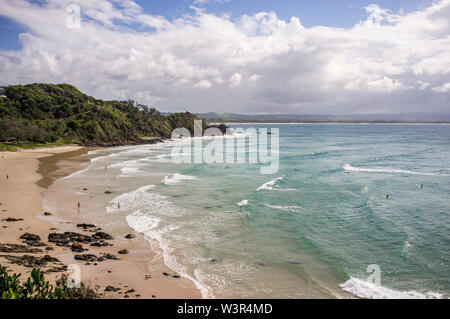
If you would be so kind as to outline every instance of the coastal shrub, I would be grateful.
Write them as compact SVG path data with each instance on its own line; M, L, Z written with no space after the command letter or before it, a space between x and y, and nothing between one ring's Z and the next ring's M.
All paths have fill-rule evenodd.
M19 277L22 275L18 274L9 275L7 272L5 267L0 266L0 295L1 299L66 299L67 287L66 285L54 288L49 282L45 280L44 276L40 269L34 268L26 282L21 284Z
M44 275L39 268L34 268L26 281L22 284L20 281L21 274L15 274L9 275L5 267L0 265L0 299L95 299L99 297L97 286L95 291L81 282L80 288L68 288L67 283L67 275L63 274L58 280L57 278L55 287L45 280Z
M73 119L69 119L67 122L67 127L68 127L73 130L75 130L81 127L81 124L77 121Z
M67 288L67 275L63 274L60 279L59 278L56 282L56 286L64 289L67 298L70 299L95 299L99 298L99 294L98 291L99 287L97 285L95 289L96 290L91 289L90 286L87 286L83 283L80 284L80 288Z
M0 266L0 299L21 299L23 289L20 283L19 279L20 275L14 274L10 277L8 274L5 267Z

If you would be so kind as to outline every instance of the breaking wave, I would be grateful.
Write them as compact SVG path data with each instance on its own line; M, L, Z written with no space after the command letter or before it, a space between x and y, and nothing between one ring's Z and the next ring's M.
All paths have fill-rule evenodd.
M277 182L283 179L283 177L279 177L266 183L261 186L257 189L257 191L264 190L271 190L275 187Z
M162 182L163 184L168 185L172 185L180 183L181 181L188 180L195 180L198 178L194 176L184 175L177 173L176 174L165 176L164 180Z
M344 165L343 169L347 171L360 172L365 172L386 173L396 173L401 174L418 175L437 176L441 175L445 175L446 174L434 173L429 173L417 172L408 170L404 170L391 168L383 168L379 167L369 168L355 167L349 164L345 164L347 165Z
M353 277L346 282L340 285L343 290L352 294L360 298L371 299L439 299L443 298L442 294L435 292L431 292L423 293L415 291L398 291L384 287L376 285L372 283Z

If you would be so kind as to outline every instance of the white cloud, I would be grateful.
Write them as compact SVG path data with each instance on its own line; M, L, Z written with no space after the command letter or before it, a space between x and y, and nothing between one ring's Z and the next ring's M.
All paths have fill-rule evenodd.
M203 80L199 82L194 86L194 87L207 89L212 87L212 85L210 81L208 80Z
M234 73L230 78L229 83L230 81L230 87L234 88L239 87L242 81L242 75L238 73Z
M426 82L420 81L421 80L417 81L418 86L419 84L419 89L422 90L424 90L430 87L430 84Z
M427 8L404 15L396 14L374 5L366 7L368 18L351 28L314 27L306 28L301 25L301 17L293 17L287 21L281 19L273 12L262 12L232 20L229 16L208 14L204 9L193 8L192 14L173 20L160 16L146 14L133 0L78 0L83 16L81 29L66 29L67 7L72 0L48 0L45 4L37 5L24 0L0 0L1 14L25 26L29 30L19 35L23 49L16 51L0 50L0 85L38 82L69 83L98 98L119 99L135 99L167 111L183 110L188 107L193 111L218 111L225 108L231 112L278 112L333 113L389 111L394 112L449 112L450 98L450 0L442 0Z
M193 3L195 5L204 5L210 3L226 3L232 1L230 0L194 0Z
M446 83L441 86L432 88L432 91L440 93L443 93L450 92L450 82L449 82L447 83Z
M248 80L248 81L252 82L256 82L262 77L258 74L254 74L250 76Z

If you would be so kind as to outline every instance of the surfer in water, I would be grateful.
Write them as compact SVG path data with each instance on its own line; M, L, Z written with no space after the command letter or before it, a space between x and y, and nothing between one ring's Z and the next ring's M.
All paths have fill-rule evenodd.
M389 195L388 193L386 196L386 197L388 200L390 196Z

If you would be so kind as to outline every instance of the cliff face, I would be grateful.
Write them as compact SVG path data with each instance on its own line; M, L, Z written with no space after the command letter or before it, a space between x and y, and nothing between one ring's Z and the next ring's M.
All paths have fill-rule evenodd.
M162 139L170 138L172 131L178 127L184 127L192 131L194 124L194 120L198 120L197 116L188 112L172 114L168 116L163 116L155 109L130 101L105 101L96 99L81 92L73 86L66 84L31 84L4 87L6 97L0 99L0 141L45 143L61 141L86 145L109 146L132 144L152 143Z

